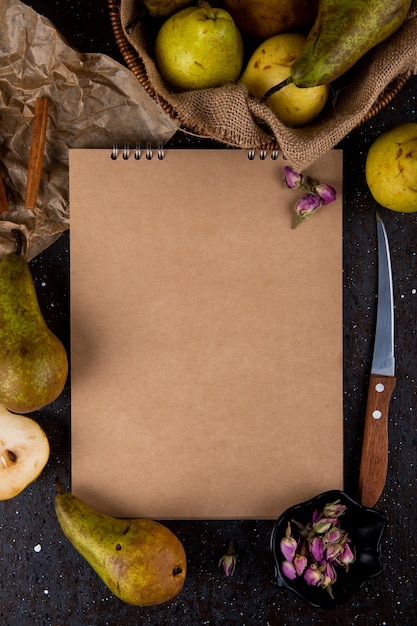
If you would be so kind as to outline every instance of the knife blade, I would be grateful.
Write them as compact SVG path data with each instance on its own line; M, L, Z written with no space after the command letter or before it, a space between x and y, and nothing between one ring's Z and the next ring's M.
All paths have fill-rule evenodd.
M377 314L372 364L369 382L362 449L360 466L358 499L364 506L373 507L379 499L385 484L388 466L388 416L390 400L396 383L395 370L394 341L394 305L392 275L390 253L386 229L380 216L377 212L376 216L377 230L378 268Z

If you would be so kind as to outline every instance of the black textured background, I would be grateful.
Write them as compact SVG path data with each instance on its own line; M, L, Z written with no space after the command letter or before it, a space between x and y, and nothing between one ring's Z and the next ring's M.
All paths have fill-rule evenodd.
M57 401L35 416L52 442L50 461L40 478L18 497L0 504L0 623L6 626L128 626L145 625L218 626L284 626L320 624L396 626L415 623L416 584L415 577L417 515L416 511L417 313L417 214L403 215L380 209L391 245L395 300L397 383L391 403L389 471L384 492L376 508L388 515L388 525L383 540L384 573L366 584L349 604L331 612L315 610L275 585L268 545L273 523L268 521L165 522L182 540L188 556L188 572L185 586L179 597L161 606L148 608L132 607L116 599L62 535L53 512L55 476L59 475L66 486L70 486L70 384ZM341 143L344 153L344 363L345 492L356 497L361 440L376 310L376 248L375 205L365 185L364 165L368 147L381 132L400 123L416 120L417 78L413 77L392 103L369 122L353 132ZM71 45L80 51L105 53L123 63L113 36L105 0L27 0L27 4L50 19ZM61 239L33 261L31 267L46 321L69 349L69 235L64 233ZM226 578L216 564L229 539L235 539L238 561L235 576ZM178 133L170 143L183 146L205 145ZM277 444L286 452L285 432ZM306 272L313 271L306 258Z

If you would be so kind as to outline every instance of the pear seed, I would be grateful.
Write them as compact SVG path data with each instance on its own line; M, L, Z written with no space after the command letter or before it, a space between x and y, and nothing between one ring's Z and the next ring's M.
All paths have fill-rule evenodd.
M6 468L17 461L17 456L11 451L7 449L6 449L4 453L0 455L0 462L3 468Z

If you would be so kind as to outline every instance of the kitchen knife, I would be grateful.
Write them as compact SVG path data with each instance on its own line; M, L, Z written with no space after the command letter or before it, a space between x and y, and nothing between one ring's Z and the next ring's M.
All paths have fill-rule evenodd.
M388 412L391 396L396 384L395 371L394 342L394 310L392 276L388 239L382 219L377 212L378 282L377 307L377 316L373 357L369 384L362 451L360 467L358 500L365 506L373 507L378 500L383 490L387 474L388 460Z

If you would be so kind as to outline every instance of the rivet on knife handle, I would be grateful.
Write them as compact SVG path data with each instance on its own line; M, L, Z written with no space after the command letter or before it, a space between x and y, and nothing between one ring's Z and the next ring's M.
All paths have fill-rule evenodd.
M388 431L388 412L391 396L396 384L395 373L394 340L394 308L391 264L387 234L381 218L377 212L378 268L378 285L377 316L373 355L367 402L362 452L360 467L358 500L365 506L373 507L378 500L384 488L388 466L388 452L389 448Z
M371 374L370 379L366 412L359 480L359 500L364 506L373 507L378 500L384 487L388 464L388 410L392 393L395 387L396 381L395 377L375 375Z

